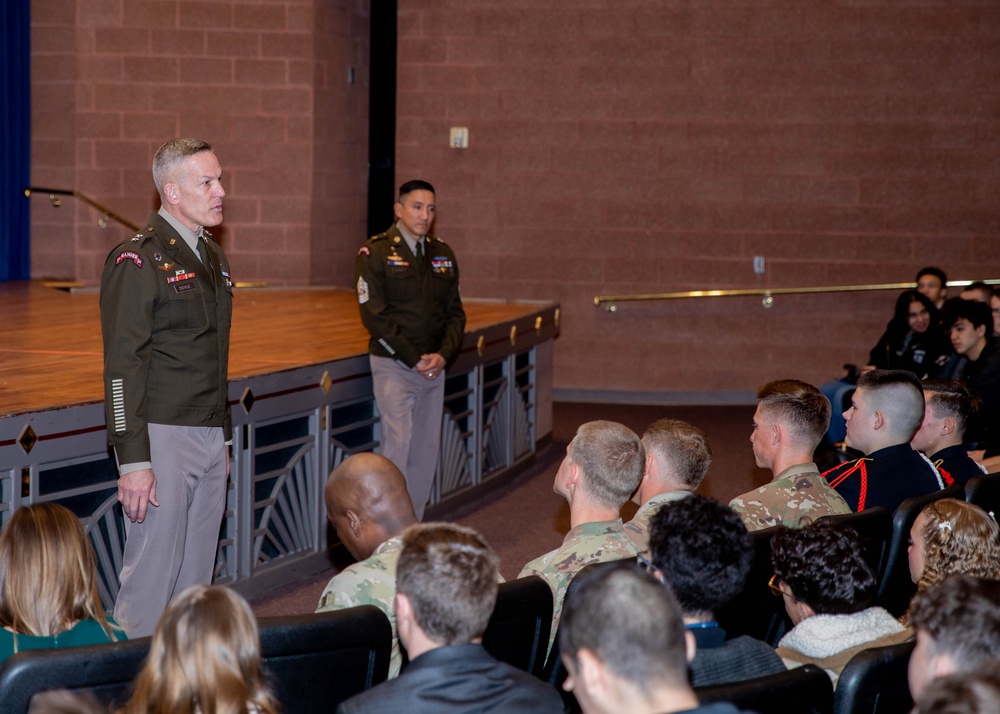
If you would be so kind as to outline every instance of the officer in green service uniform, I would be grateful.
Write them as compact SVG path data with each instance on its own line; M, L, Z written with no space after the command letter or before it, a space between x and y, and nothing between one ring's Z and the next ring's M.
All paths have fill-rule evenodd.
M100 300L104 353L105 411L109 438L119 466L118 497L126 517L126 540L115 617L131 638L151 635L170 598L192 584L212 582L230 461L226 444L231 440L231 423L227 397L229 336L232 310L232 284L225 254L204 228L222 223L221 167L209 144L195 139L173 139L159 148L153 160L153 177L163 205L151 216L145 229L110 252L103 271Z
M465 315L459 294L459 272L454 252L443 241L429 234L435 211L435 193L432 185L416 179L402 184L394 210L398 222L390 229L369 239L358 251L354 271L361 318L371 336L369 347L374 393L381 420L381 452L403 472L418 520L422 517L433 483L440 441L446 364L457 355L464 337Z

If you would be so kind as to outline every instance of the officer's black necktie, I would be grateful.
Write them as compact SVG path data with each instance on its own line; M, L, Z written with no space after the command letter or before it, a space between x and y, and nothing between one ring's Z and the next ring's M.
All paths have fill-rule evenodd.
M212 264L206 242L203 236L200 236L198 240L197 247L199 255L204 266L211 276L213 287L215 284L216 279L214 266Z
M421 240L416 242L415 252L416 264L418 268L422 270L424 267L423 250L423 246Z

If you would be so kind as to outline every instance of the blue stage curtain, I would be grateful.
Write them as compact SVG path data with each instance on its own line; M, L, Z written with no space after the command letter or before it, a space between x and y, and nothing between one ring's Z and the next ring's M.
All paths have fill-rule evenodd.
M3 165L0 171L0 282L12 280L25 280L30 278L30 251L29 202L23 192L30 180L30 0L1 0L0 5L0 54L2 58L2 74L0 78L0 154L3 158Z

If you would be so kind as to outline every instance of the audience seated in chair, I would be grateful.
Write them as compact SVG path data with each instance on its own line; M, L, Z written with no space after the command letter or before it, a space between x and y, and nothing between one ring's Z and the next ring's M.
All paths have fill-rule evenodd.
M975 505L957 499L942 499L927 505L920 513L910 530L909 567L911 578L919 592L942 582L951 575L961 574L990 579L1000 579L1000 527L990 515Z
M640 551L647 550L649 523L656 509L664 503L684 498L698 489L712 461L712 452L707 437L703 431L684 421L672 419L660 419L652 424L644 433L641 440L645 451L645 467L641 482L631 500L640 506L632 519L624 527L627 536Z
M247 602L232 590L219 586L194 585L183 591L169 603L155 630L146 663L136 680L134 695L120 714L151 714L155 712L170 712L174 714L207 714L211 712L252 712L256 714L279 714L279 705L266 683L262 667L257 624Z
M15 510L0 537L0 661L24 650L58 648L106 643L128 639L115 623L105 616L97 586L97 576L92 548L77 517L63 506L49 501L21 507Z
M850 505L821 477L813 455L829 424L831 411L830 402L816 387L798 380L787 379L767 383L757 389L758 406L753 419L753 430L750 438L757 467L773 471L773 480L764 486L734 498L728 505L740 514L748 530L756 530L777 525L800 527L820 517L851 512Z
M971 477L983 475L986 471L984 467L970 457L964 445L966 429L975 417L978 409L977 401L962 383L954 380L926 379L922 384L925 401L925 413L920 428L911 440L911 448L925 453L940 473L946 485L957 483L964 486Z
M911 714L997 714L1000 710L1000 672L984 670L971 674L947 675L931 681L925 688Z
M876 579L862 553L860 544L854 531L833 522L821 521L800 529L786 529L776 534L772 542L775 592L783 597L786 609L795 626L780 640L777 651L789 668L808 663L816 664L826 670L836 686L840 674L852 657L863 649L900 643L913 637L891 614L879 607L868 607L876 594Z
M981 281L974 281L962 289L958 299L988 304L993 293L993 289L988 285Z
M932 300L916 290L907 290L899 295L895 303L894 314L880 339L870 352L865 370L877 369L904 370L911 372L920 379L938 376L949 360L951 350L948 339L941 327L938 309Z
M556 633L566 590L574 575L587 564L632 557L640 551L626 536L620 514L621 509L639 485L645 465L645 453L639 437L624 425L608 421L591 421L580 426L554 479L554 491L568 500L570 508L571 529L560 547L527 563L517 577L538 575L547 581L553 592L553 621L549 645L550 649Z
M967 440L978 443L987 457L1000 454L1000 341L993 338L993 319L988 303L958 299L946 301L943 311L943 325L949 333L954 350L969 359L963 375L970 392L978 398L980 403L978 427L970 431Z
M687 680L686 664L694 652L694 637L684 628L679 606L669 591L649 575L628 567L611 567L600 571L580 583L567 597L560 640L561 656L569 674L564 687L574 693L585 714L670 714L676 712L735 714L738 710L729 703L715 703L702 707Z
M945 486L940 474L926 458L912 449L909 443L922 423L925 410L921 383L912 373L902 370L874 370L862 375L851 401L851 408L844 412L847 445L862 452L865 456L830 469L823 475L855 512L880 505L891 513L907 498L934 492Z
M697 652L691 663L691 681L694 686L726 683L782 671L784 667L772 648L763 642L747 636L730 639L715 619L715 612L738 595L743 588L750 567L751 551L750 536L738 515L722 503L700 495L694 495L686 499L661 506L651 522L649 560L656 576L669 586L680 604L685 624L697 642Z
M915 596L909 613L911 625L916 630L916 645L909 663L909 687L914 700L920 704L926 686L935 678L953 674L971 673L987 668L995 672L1000 666L1000 581L983 579L967 575L953 575L941 583L928 588Z
M945 272L937 267L930 266L922 269L917 273L916 280L916 290L930 299L935 306L940 310L947 296L947 278Z
M474 531L449 524L415 525L404 532L397 568L395 604L399 637L411 660L400 675L338 705L337 714L373 713L440 714L478 711L517 712L551 714L562 713L562 703L557 690L515 667L493 659L479 643L495 606L498 588L498 567L496 554Z
M390 679L398 675L402 662L392 604L395 591L395 571L401 545L401 534L408 527L418 522L408 493L405 479L397 467L386 457L371 453L358 453L347 458L331 472L325 487L325 500L329 519L342 543L358 562L344 569L330 580L320 597L317 612L335 610L364 605L376 605L386 614L392 627L393 641L389 672Z

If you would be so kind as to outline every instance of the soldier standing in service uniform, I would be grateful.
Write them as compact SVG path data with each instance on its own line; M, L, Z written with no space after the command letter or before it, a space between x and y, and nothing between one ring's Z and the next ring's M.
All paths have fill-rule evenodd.
M172 139L158 149L153 160L153 176L162 204L143 231L111 250L103 270L100 300L104 353L105 410L109 437L119 468L118 494L125 516L127 537L114 616L131 638L150 635L171 597L192 584L212 582L230 463L227 446L232 432L227 396L229 339L232 309L232 286L227 258L205 228L223 221L221 167L209 144L195 139Z
M435 211L435 193L432 185L416 179L402 184L394 210L397 221L390 229L369 239L358 251L355 266L355 281L362 322L370 333L369 352L375 399L381 419L381 452L403 472L417 518L421 519L432 488L439 450L444 396L445 366L457 355L464 337L465 315L459 294L459 272L454 252L443 241L429 234Z

